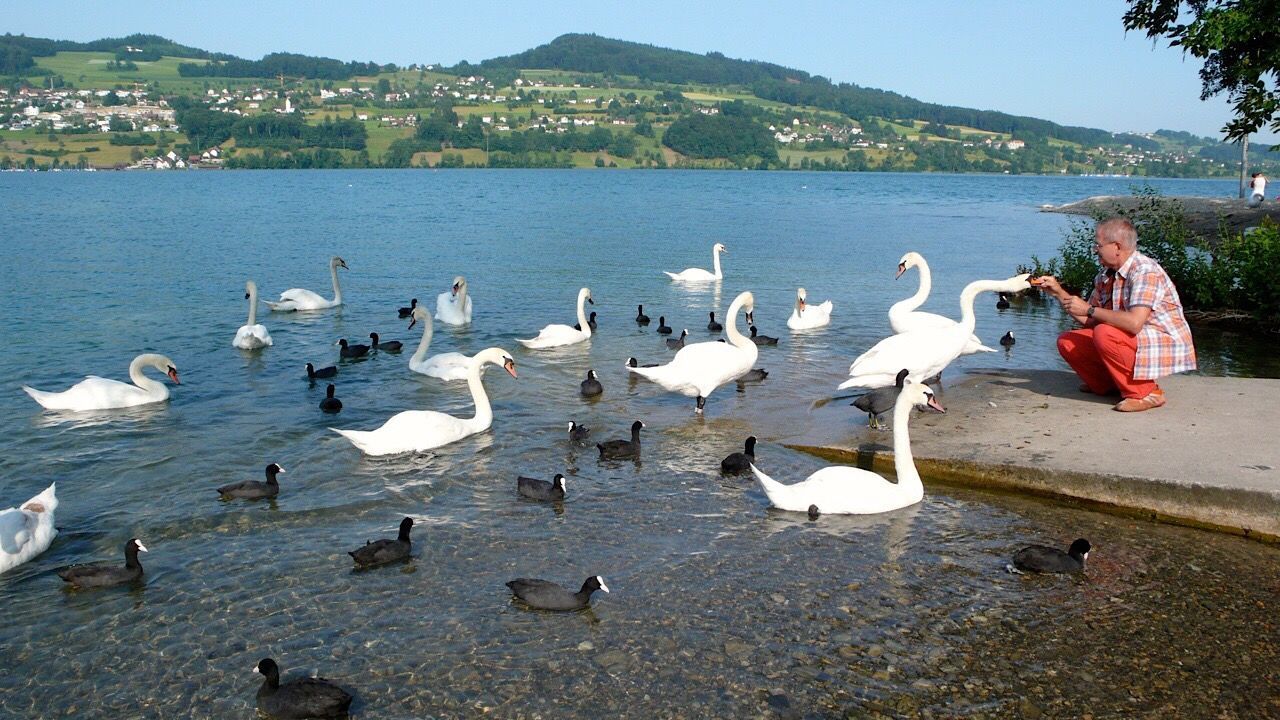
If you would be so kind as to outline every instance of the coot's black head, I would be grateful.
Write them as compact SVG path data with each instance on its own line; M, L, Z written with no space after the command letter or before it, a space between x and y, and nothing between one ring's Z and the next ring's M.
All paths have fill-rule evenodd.
M1074 558L1084 561L1091 550L1091 545L1086 539L1080 538L1073 542L1069 549L1068 554Z
M416 307L418 303L418 299L416 298L412 298L410 307L411 309L416 308Z
M709 312L710 320L713 321L715 320L715 313L716 312L713 311Z
M598 314L594 311L592 311L589 317L589 321L595 321Z
M590 380L594 379L597 377L595 371L593 370L588 370L587 373L587 379Z
M553 486L562 493L566 492L566 479L563 474L557 473L553 479Z
M331 383L327 385L326 392L326 398L334 398L335 394L336 386Z
M605 592L610 592L604 582L603 578L597 575L590 577L584 582L583 589L592 592L598 590L602 590Z
M369 335L373 345L377 345L379 341L379 335L375 332L371 332Z
M756 337L757 335L757 330L756 326L752 325L750 327L750 336L752 337Z
M278 683L279 675L279 668L272 658L262 658L253 670L263 675L270 681Z
M665 316L660 316L660 326L665 325Z
M411 529L414 523L411 517L405 517L401 522L399 528L399 539L403 541L408 540Z
M148 552L147 548L142 544L138 538L131 538L127 543L125 547L127 553L131 551L136 554L136 552Z
M637 419L633 424L631 428L632 432L635 433L639 431L642 428L646 427L645 423Z
M756 446L757 440L756 436L749 436L745 442L745 453L748 454L754 455L754 450Z
M345 338L338 341L338 345L345 349L348 347L348 343L346 339Z
M820 514L820 510L816 504L811 504L807 510L808 517L810 520L814 520L818 518Z
M305 366L307 373L309 377L314 375L315 371L314 367L312 363L308 362Z
M277 475L278 474L287 472L283 467L276 463L273 463L266 466L265 473L268 480L275 480Z
M637 358L633 357L629 357L626 364L629 367L635 368L638 367L638 362Z

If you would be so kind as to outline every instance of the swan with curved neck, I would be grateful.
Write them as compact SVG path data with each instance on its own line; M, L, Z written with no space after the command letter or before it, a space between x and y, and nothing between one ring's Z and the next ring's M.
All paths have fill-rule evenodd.
M918 270L920 278L919 287L914 295L895 304L889 309L889 319L893 331L898 334L914 330L939 329L951 326L957 321L934 313L916 311L916 309L924 304L931 290L931 274L929 266L921 254L913 251L905 254L900 260L895 278L899 278L909 269L914 267ZM961 354L971 354L979 352L994 352L994 349L983 345L976 335L971 336Z
M807 291L802 287L797 290L796 299L792 314L787 322L788 327L793 330L811 329L825 326L830 323L830 316L833 309L833 303L829 300L817 305L807 303Z
M1023 274L1004 280L982 280L969 283L961 294L960 303L962 311L962 321L947 327L914 330L885 338L856 359L850 367L850 379L839 385L839 389L854 387L882 387L896 383L896 374L903 368L909 369L908 378L917 384L939 373L957 357L961 355L971 336L975 325L974 300L981 292L1018 292L1029 288L1028 275Z
M141 354L130 363L129 374L132 384L91 375L64 392L43 392L27 386L22 387L34 400L46 409L55 410L83 411L122 408L160 402L169 399L169 390L164 384L146 377L142 371L146 366L156 368L165 374L176 384L180 384L178 373L172 360L161 354Z
M749 372L758 358L758 348L751 339L742 335L735 326L739 311L754 312L754 295L750 292L742 292L731 304L726 315L725 330L729 342L716 341L688 344L678 351L670 363L653 367L633 367L628 363L627 370L631 373L643 376L669 391L696 398L696 412L703 412L706 399L716 388Z
M409 330L420 321L423 325L423 336L416 351L409 360L409 367L414 372L449 381L467 379L471 358L461 353L453 352L436 354L428 359L427 354L433 335L433 318L424 306L416 306L413 311Z
M437 311L436 316L439 321L446 324L457 326L469 324L472 318L472 304L468 292L468 285L464 276L456 276L449 292L438 294L437 299Z
M670 279L678 281L704 281L721 280L723 276L721 267L720 254L727 253L726 247L721 243L717 243L712 247L714 272L699 268L688 268L678 273L664 272Z
M366 455L376 456L430 450L487 430L491 426L493 418L490 402L481 380L481 368L486 364L501 366L513 377L517 377L515 364L509 353L500 348L494 347L480 352L472 358L468 368L467 382L475 405L475 415L470 418L461 418L435 411L404 411L393 416L377 429L368 431L330 429L347 439Z
M246 350L253 350L272 345L273 341L266 327L256 322L256 311L258 296L256 284L251 280L246 282L246 290L245 297L249 302L248 318L246 324L239 329L233 341L234 347Z
M584 303L594 304L590 288L582 287L579 292L576 307L579 329L564 324L553 324L545 326L534 339L517 339L518 342L528 348L537 349L555 347L579 343L589 339L592 335L592 331L584 309Z
M342 257L335 256L331 258L330 265L334 297L331 301L310 290L298 288L289 289L281 293L279 302L264 301L272 311L283 312L318 310L326 309L339 306L343 304L342 294L337 273L337 268L349 269Z
M56 494L56 482L17 508L0 510L0 574L27 562L47 549L59 532L54 524L54 513L59 503Z
M855 467L835 466L820 469L803 481L790 485L779 483L761 471L753 463L751 468L771 504L778 509L807 513L810 506L817 505L823 514L877 514L909 506L922 501L923 486L911 452L908 424L913 407L927 408L939 412L945 412L928 387L908 380L894 407L893 423L894 443L894 463L897 481L891 482L875 473Z

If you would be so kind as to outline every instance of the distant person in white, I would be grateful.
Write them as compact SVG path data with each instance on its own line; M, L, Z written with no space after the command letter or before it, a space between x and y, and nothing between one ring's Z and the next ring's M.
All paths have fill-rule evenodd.
M1267 181L1266 177L1260 172L1255 172L1250 183L1251 193L1248 202L1248 207L1258 207L1265 199L1265 192Z

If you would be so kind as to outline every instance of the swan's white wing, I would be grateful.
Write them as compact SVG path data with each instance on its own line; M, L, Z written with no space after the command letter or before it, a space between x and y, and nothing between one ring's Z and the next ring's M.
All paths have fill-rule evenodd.
M943 330L958 325L957 321L937 314L925 312L911 312L902 314L896 318L891 315L891 326L897 334L921 330ZM978 352L995 352L995 350L982 344L980 338L973 333L961 354L970 354Z
M446 324L455 325L467 324L471 321L472 313L471 298L468 294L460 308L451 292L444 292L437 295L436 319Z
M679 351L670 363L651 368L627 368L633 373L647 378L668 390L691 397L706 396L715 388L748 372L757 358L754 346L744 349L726 343L714 342L704 342L687 345Z
M416 372L448 381L461 380L467 379L471 359L462 353L451 352L434 355L413 368ZM481 371L483 375L485 367L482 367Z
M833 302L829 300L817 305L806 305L804 312L800 313L794 309L787 323L788 327L793 330L810 329L826 326L830 323L830 315L833 309Z
M10 508L0 512L0 555L18 555L30 541L32 537L33 522L31 516L17 508Z
M96 376L88 376L84 380L65 391L57 393L45 392L24 386L24 390L46 409L78 411L121 408L162 401L168 398L169 390L161 385L160 391L153 395L135 385Z
M239 329L232 345L241 349L255 349L272 345L273 341L265 326L261 324L256 324L251 326L247 325L243 326Z
M448 444L478 432L468 421L443 413L432 411L404 411L393 416L377 429L372 431L330 429L345 437L364 453L370 455L383 455L428 450Z
M298 288L283 291L278 302L263 301L274 311L293 311L326 309L335 306L335 303L310 290Z
M58 505L55 490L56 485L52 485L44 491L22 505L22 509L9 508L0 512L0 572L6 571L31 559L48 548L58 533L54 523L54 512ZM26 509L38 505L41 511L35 512Z
M810 505L816 505L822 514L873 514L886 512L913 504L921 499L914 492L906 491L895 483L890 483L878 474L855 467L831 466L817 471L803 481L790 485L783 485L765 476L760 481L773 505L786 511L806 512ZM757 469L757 478L764 474Z
M717 279L713 273L701 268L689 268L677 273L662 271L673 280L684 281L707 281Z
M517 339L517 341L526 347L534 349L554 347L582 342L590 338L590 333L585 331L577 330L570 326L561 324L553 324L544 327L536 338L528 339Z

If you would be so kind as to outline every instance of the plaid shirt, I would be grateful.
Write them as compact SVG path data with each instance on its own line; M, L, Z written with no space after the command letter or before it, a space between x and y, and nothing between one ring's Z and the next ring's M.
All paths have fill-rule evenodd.
M1093 293L1089 296L1089 304L1107 309L1122 310L1145 306L1151 309L1151 315L1136 337L1137 345L1133 376L1135 380L1152 380L1175 373L1196 369L1197 363L1190 329L1184 316L1178 294L1168 275L1157 262L1135 250L1127 261L1111 275L1106 268L1095 277Z

